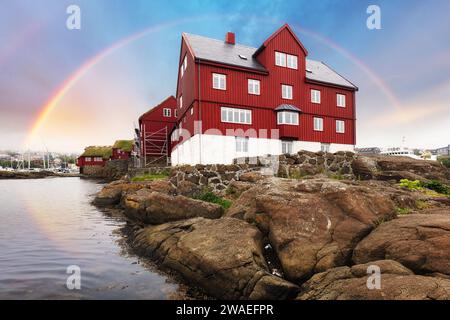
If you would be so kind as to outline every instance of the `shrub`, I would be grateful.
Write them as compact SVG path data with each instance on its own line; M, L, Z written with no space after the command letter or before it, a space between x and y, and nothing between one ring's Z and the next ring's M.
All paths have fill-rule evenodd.
M422 183L421 185L426 188L437 192L441 194L448 195L450 195L450 187L447 186L438 181L434 180L431 181L426 183Z
M144 175L139 175L132 178L131 181L136 182L151 181L156 180L163 179L167 177L167 175L163 174L142 174Z
M446 168L450 168L450 156L440 156L439 158L438 156L438 161L443 164Z
M212 192L210 191L206 191L195 197L195 199L201 200L206 202L213 203L217 204L221 206L225 209L227 209L231 206L232 202L230 200L224 199L216 195Z
M418 180L411 181L411 180L406 179L402 179L401 178L399 186L404 187L410 190L420 190L422 189L421 182Z

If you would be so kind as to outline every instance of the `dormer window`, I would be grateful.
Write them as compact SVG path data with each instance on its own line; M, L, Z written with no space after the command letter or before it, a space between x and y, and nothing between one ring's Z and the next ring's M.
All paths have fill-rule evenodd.
M298 67L298 60L297 56L279 52L275 51L275 65L282 67L286 67L292 69L297 69Z

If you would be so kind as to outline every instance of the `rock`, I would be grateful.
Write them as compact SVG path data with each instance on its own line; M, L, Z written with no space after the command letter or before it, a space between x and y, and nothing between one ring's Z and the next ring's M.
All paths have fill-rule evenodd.
M353 261L356 263L364 263L375 260L388 259L397 261L415 272L420 274L437 272L440 273L450 275L450 214L434 214L430 215L418 214L411 214L395 220L383 223L376 229L361 241L356 247L353 254Z
M352 169L355 176L365 180L368 179L372 179L374 175L375 174L376 174L378 170L376 161L373 158L364 156L358 156L352 163Z
M450 299L450 280L442 278L414 275L411 271L395 261L389 260L381 260L349 267L345 266L331 269L321 273L315 274L312 278L302 285L298 299L303 300L314 300L318 299L325 300L407 300L446 300ZM381 275L381 289L368 289L367 284L369 275L367 270L370 265L375 265L380 267Z
M264 179L260 172L254 171L249 171L251 172L246 172L242 174L239 176L239 180L245 182L250 182L254 183Z
M346 264L351 261L352 252L357 243L362 239L381 221L385 221L395 217L394 205L388 194L376 194L372 188L356 185L346 184L332 179L318 179L304 180L297 183L293 180L273 179L270 183L252 188L244 192L238 200L234 201L226 215L240 218L257 225L263 232L267 232L269 239L277 254L287 278L291 281L296 282L305 280L315 273Z
M223 208L217 204L209 203L181 196L172 196L146 189L141 189L135 193L125 196L123 203L126 216L132 220L142 223L149 224L159 224L171 221L186 219L194 217L204 217L214 219L221 217L223 213Z
M142 183L131 183L123 180L119 180L108 184L97 194L94 200L94 204L100 206L110 206L119 204L123 194L128 192L132 192L146 187L146 185Z
M243 221L229 218L214 220L195 218L179 222L174 222L152 227L145 228L138 232L134 239L133 244L140 252L160 262L162 266L178 273L192 284L200 287L208 294L220 299L283 299L290 298L296 295L298 291L298 286L270 274L262 253L262 236L258 229Z
M184 180L179 183L177 187L176 191L178 195L182 195L188 197L193 197L197 196L201 193L202 189L200 186L190 181Z
M244 192L253 187L254 185L253 183L240 181L234 181L234 180L230 182L230 183L227 190L227 194L231 195L232 197L237 198Z

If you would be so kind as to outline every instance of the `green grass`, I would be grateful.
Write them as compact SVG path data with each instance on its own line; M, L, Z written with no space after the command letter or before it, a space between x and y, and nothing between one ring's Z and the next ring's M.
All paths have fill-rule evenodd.
M232 202L230 200L224 199L214 194L214 193L210 191L206 191L195 197L195 199L211 203L213 203L217 204L221 206L225 209L227 209L231 206Z
M412 209L408 208L397 207L395 208L398 215L405 215L410 213L412 211L410 210Z
M450 187L436 180L432 180L429 182L422 182L418 180L410 181L412 180L405 179L401 179L400 182L399 186L406 188L410 190L417 190L422 191L426 193L431 190L432 191L437 193L437 195L445 195L450 196Z
M146 174L142 175L139 175L132 178L131 181L134 182L152 181L162 179L167 178L167 175L163 174Z

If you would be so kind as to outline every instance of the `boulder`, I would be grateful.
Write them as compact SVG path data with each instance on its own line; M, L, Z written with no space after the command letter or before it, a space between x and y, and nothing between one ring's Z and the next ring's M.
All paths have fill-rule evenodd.
M346 266L331 269L321 273L315 274L312 278L302 285L301 292L297 298L301 300L412 300L446 300L450 299L450 279L415 275L408 269L396 262L391 260L382 260L363 264L355 265L351 267ZM372 288L370 290L366 284L373 283L369 278L371 272L368 266L379 266L381 274L380 281L381 289Z
M204 217L212 219L216 219L221 217L223 213L223 208L219 205L189 198L184 196L173 196L158 192L155 192L149 189L140 189L136 193L125 195L123 202L123 206L125 210L125 214L129 219L146 224L159 224L171 221L186 219L194 217Z
M264 179L260 172L254 171L249 171L251 172L246 172L242 174L239 176L239 180L245 182L250 182L254 183Z
M238 200L234 201L226 215L243 219L257 225L261 231L267 234L271 243L277 254L287 278L294 282L303 281L315 273L339 266L345 265L351 261L352 252L357 243L367 235L379 222L395 218L394 204L389 195L374 193L373 188L348 184L339 181L328 179L306 179L297 183L292 180L273 179L270 183L252 188L244 192Z
M270 273L262 253L263 242L262 235L257 228L241 220L226 218L212 220L201 218L196 218L183 221L168 223L157 226L143 228L137 232L133 242L134 247L143 254L158 261L162 266L178 273L191 284L198 286L208 294L220 299L285 299L294 297L298 292L297 286Z
M123 194L129 192L136 191L140 189L145 188L145 184L141 183L131 183L123 180L119 180L108 184L98 193L94 199L94 204L100 206L111 206L119 204Z
M441 214L437 213L432 215L418 214L413 214L407 215L395 220L383 223L360 242L356 247L353 254L353 261L356 263L364 263L375 260L385 259L389 259L397 261L417 273L423 274L435 272L450 275L450 214Z

